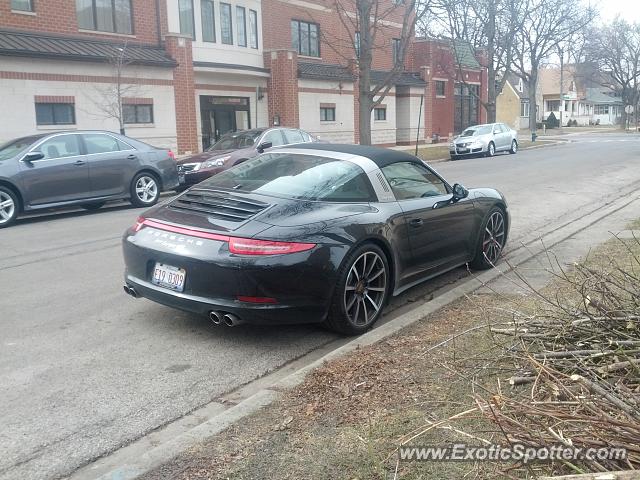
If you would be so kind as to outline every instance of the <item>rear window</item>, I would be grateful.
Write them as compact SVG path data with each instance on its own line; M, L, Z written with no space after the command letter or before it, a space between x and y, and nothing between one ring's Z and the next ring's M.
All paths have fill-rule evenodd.
M206 188L219 188L296 199L338 202L368 202L376 199L368 178L363 170L354 163L319 156L299 154L274 153L262 155L223 172L203 182L199 185Z

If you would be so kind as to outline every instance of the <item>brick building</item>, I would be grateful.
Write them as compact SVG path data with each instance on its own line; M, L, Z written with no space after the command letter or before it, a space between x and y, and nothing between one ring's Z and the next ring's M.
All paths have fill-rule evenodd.
M118 130L120 122L113 116L114 85L121 85L125 134L159 146L167 146L181 153L200 151L226 131L279 124L300 127L329 141L350 142L358 141L355 51L352 40L358 36L340 21L329 0L0 0L0 100L8 113L0 122L0 141L38 131L83 128ZM372 114L372 139L375 144L394 145L445 137L469 124L483 121L484 113L478 106L477 96L486 96L486 70L481 67L482 57L461 44L439 40L414 39L408 49L406 68L381 104ZM403 1L382 0L399 11L386 18L380 31L373 63L372 82L379 81L393 65L394 49L401 28ZM124 66L117 68L117 58L124 58Z

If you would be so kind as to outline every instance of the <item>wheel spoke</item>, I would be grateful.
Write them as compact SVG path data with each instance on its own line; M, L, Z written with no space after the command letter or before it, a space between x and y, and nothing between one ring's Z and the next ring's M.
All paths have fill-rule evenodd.
M354 323L357 324L360 310L361 301L356 296L357 302L355 314L353 318Z
M369 318L366 305L366 301L363 299L361 299L363 310L364 311L365 323L366 325L369 321Z
M358 297L354 294L349 302L346 306L346 309L347 313L349 312L355 303Z
M386 288L384 287L368 287L366 288L370 291L380 292L384 292Z
M379 269L376 273L369 277L369 281L371 282L376 279L381 275L384 273L384 268Z
M379 310L379 306L376 303L367 293L365 296L365 299L370 301L370 302L373 306L376 312Z

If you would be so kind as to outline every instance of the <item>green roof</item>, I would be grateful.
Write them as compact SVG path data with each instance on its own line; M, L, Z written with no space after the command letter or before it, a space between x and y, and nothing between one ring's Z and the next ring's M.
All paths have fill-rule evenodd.
M453 40L452 42L455 56L458 66L468 67L480 70L481 66L476 57L473 49L471 45L467 42L460 40Z

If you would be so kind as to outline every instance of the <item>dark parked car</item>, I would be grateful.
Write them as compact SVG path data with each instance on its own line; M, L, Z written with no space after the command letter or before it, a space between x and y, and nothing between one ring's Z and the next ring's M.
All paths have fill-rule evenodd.
M175 308L209 315L214 324L325 322L340 333L355 334L366 331L379 317L388 298L438 274L470 262L475 268L489 268L498 260L507 239L509 220L505 198L493 188L468 190L458 184L452 186L419 159L405 153L363 146L308 144L274 150L214 176L171 201L146 212L124 235L125 291L135 297L144 297Z
M178 161L178 166L181 177L181 189L185 189L206 179L224 170L255 157L269 148L278 146L312 142L318 142L317 138L300 129L278 127L266 129L253 129L226 133L214 144L202 153L183 158Z
M468 190L458 183L452 186L424 163L410 154L371 147L318 144L309 144L275 150L214 176L172 200L147 211L124 235L123 245L126 268L124 291L135 297L143 297L179 309L209 315L213 323L231 326L244 322L268 324L283 323L326 322L333 330L356 335L370 328L379 317L388 298L430 278L468 262L477 269L489 268L499 259L507 238L509 223L507 204L501 193L489 188Z
M149 207L157 202L161 191L173 189L178 185L177 167L173 153L169 150L156 148L139 141L114 133L102 131L75 131L35 135L16 139L0 145L0 228L9 226L20 213L46 208L74 205L79 205L87 209L100 208L106 201L118 199L129 199L135 207Z

